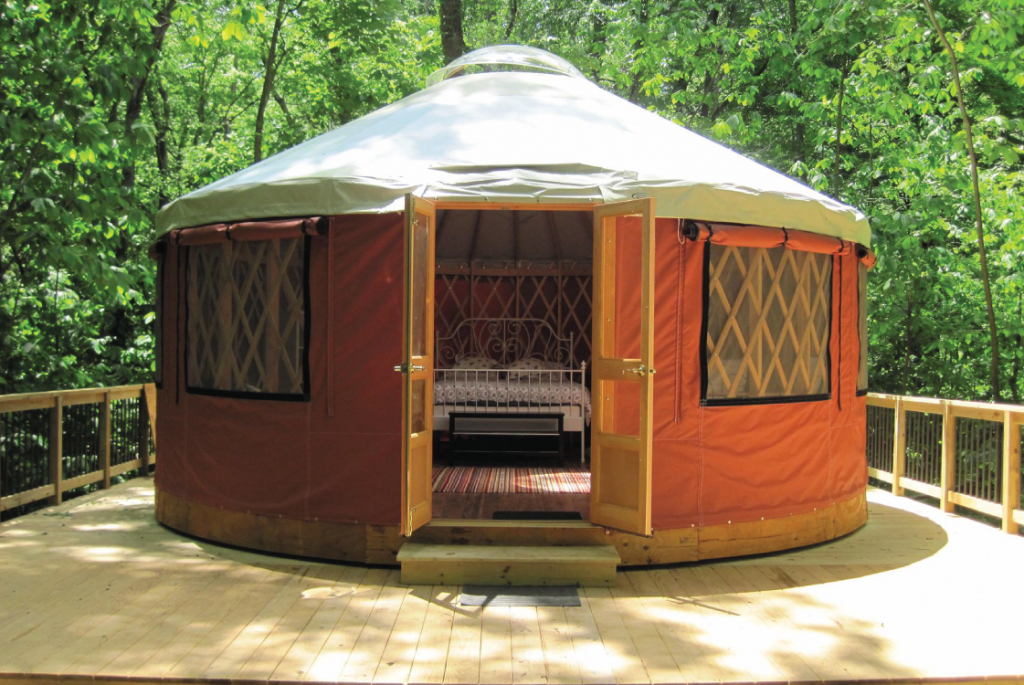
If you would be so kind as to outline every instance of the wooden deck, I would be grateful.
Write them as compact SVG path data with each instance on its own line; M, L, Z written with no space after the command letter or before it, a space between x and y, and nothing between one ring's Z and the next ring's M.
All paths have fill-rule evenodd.
M65 676L100 682L203 679L378 682L510 683L834 681L838 680L1003 677L1014 683L1024 671L1021 625L1024 620L1024 539L879 491L870 491L869 526L846 538L809 549L754 558L620 573L615 588L581 590L582 608L459 607L457 587L404 587L396 570L309 562L228 549L181 536L154 523L152 480L140 479L5 523L0 529L0 681L44 683Z

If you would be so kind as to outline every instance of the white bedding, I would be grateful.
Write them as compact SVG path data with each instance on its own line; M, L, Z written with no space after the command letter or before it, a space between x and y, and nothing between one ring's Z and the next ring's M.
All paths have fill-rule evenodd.
M478 403L482 406L506 406L557 407L566 412L571 408L576 411L582 404L588 424L591 413L590 390L578 383L548 381L492 379L487 380L437 379L434 385L434 405L471 405Z

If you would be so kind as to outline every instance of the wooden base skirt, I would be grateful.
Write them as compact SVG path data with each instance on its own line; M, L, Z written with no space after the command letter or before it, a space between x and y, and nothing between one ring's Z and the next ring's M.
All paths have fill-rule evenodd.
M621 533L582 522L435 520L412 535L412 541L441 544L504 545L615 545L626 567L677 563L782 551L827 541L850 533L867 523L866 492L862 492L846 500L815 511L759 521L656 531L650 539ZM206 540L259 551L314 558L397 566L396 554L404 541L397 526L378 526L285 518L228 510L188 501L157 489L156 519L167 527Z

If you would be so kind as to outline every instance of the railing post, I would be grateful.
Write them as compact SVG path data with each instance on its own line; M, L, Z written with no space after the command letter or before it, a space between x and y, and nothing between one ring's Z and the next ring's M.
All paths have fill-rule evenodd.
M1015 424L1013 416L1010 411L1005 411L1003 419L1003 434L1002 515L1002 528L1004 532L1016 534L1018 527L1013 518L1014 510L1019 506L1021 486L1021 448L1020 429Z
M138 438L138 444L140 459L140 472L144 477L149 475L150 471L149 425L148 406L146 395L145 388L143 387L140 397L138 424L139 435Z
M897 396L894 419L894 441L892 493L897 496L904 495L904 490L900 483L905 470L906 420L906 411L903 405L903 398Z
M952 410L952 404L947 401L943 401L943 410L940 487L941 491L939 506L942 512L952 513L955 508L949 497L949 493L955 489L956 467L956 418Z
M100 427L100 450L101 466L103 473L103 478L102 485L103 489L109 489L111 484L111 436L110 432L111 426L111 416L110 391L104 392L104 398L101 406Z
M62 424L62 397L58 394L54 399L54 403L50 410L49 455L49 461L51 481L55 488L54 495L49 498L49 504L58 506L62 501L62 462L63 458L62 439L63 435Z

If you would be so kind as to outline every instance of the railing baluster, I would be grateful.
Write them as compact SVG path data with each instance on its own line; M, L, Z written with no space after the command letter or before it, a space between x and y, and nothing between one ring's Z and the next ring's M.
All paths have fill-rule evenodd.
M143 476L149 476L149 444L148 417L146 416L145 397L143 392L137 402L137 421L138 431L137 435L140 464L140 474Z
M906 410L904 406L902 397L896 399L894 423L893 473L892 494L900 496L905 493L900 481L905 472L907 427L906 422Z
M1004 532L1016 534L1018 527L1013 517L1014 511L1020 503L1021 480L1021 450L1020 429L1016 424L1010 411L1005 411L1003 418L1002 473L1002 528Z
M951 403L943 402L943 418L942 429L943 433L941 450L940 509L944 512L954 512L954 506L949 498L949 493L955 488L956 468L956 418L953 413Z
M111 418L110 393L105 391L103 401L101 405L100 424L100 452L101 468L103 472L103 478L102 485L103 489L109 489L111 478L111 437L110 433L111 423Z
M54 399L54 403L50 410L49 455L50 478L54 488L54 493L49 499L50 504L58 505L62 502L63 448L63 423L62 419L63 411L62 397L58 395Z

